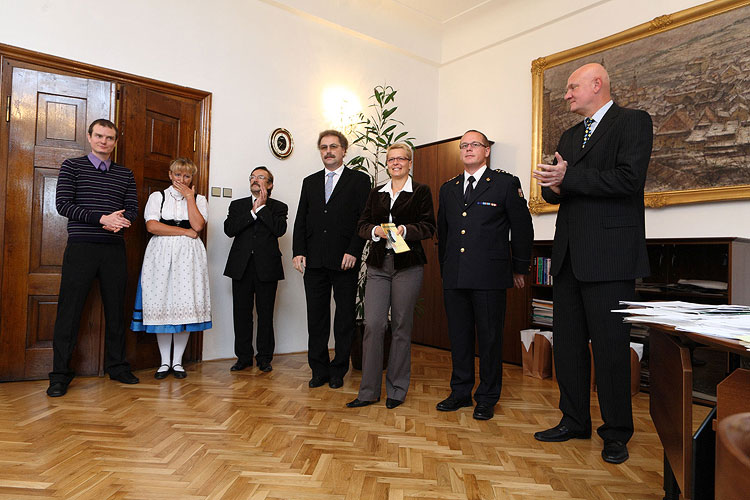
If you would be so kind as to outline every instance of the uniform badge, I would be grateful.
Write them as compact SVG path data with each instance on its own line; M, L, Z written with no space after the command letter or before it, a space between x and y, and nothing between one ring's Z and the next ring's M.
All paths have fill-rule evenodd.
M518 193L520 198L524 198L524 194L523 193L522 188L519 187L518 189Z

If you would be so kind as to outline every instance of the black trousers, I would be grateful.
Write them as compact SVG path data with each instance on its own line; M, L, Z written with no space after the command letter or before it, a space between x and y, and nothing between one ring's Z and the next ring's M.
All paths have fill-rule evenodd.
M630 389L630 324L624 323L622 315L610 311L620 308L619 300L632 300L635 296L635 280L595 282L581 282L575 277L567 254L561 269L554 277L553 298L554 303L553 318L553 349L557 378L560 391L560 409L563 414L561 423L576 432L588 432L591 428L590 405L590 366L589 339L593 354L598 396L603 424L596 432L604 439L614 439L626 443L633 434L633 422Z
M125 358L125 325L124 302L127 279L127 263L124 243L104 243L68 242L63 257L62 273L53 338L53 371L49 373L50 383L61 382L69 385L75 374L70 368L70 363L77 340L78 330L83 309L92 284L95 278L99 279L100 288L105 317L105 348L104 371L112 376L131 369Z
M258 364L271 362L275 347L275 337L273 323L274 310L278 281L260 281L257 276L255 265L255 259L251 257L242 278L232 280L234 333L235 337L234 349L239 361L251 364L254 355L253 344L253 306L254 304L258 321L256 340L257 353L256 358Z
M307 308L308 334L308 360L314 377L343 377L348 371L356 315L355 306L358 273L359 265L352 269L344 271L321 268L305 268L304 279ZM331 289L335 303L334 325L335 355L333 360L329 359L328 346L331 320L330 310Z
M479 368L480 382L474 394L475 401L492 405L496 404L500 397L502 381L502 339L506 302L506 290L443 289L444 299L450 337L452 362L451 393L454 397L463 399L471 396L475 381L475 332L479 349Z

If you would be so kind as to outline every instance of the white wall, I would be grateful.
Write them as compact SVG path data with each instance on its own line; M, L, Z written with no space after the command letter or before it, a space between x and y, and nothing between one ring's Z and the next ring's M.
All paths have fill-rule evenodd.
M290 204L289 232L281 241L287 279L280 284L277 300L277 352L306 351L305 301L301 277L291 266L291 231L302 178L321 166L314 146L318 131L329 126L323 117L321 95L331 85L350 88L365 105L373 86L386 82L398 88L399 115L420 144L455 136L470 128L482 129L496 142L493 165L516 173L528 191L531 164L531 60L598 39L657 17L703 3L699 0L517 0L491 2L443 26L433 26L418 17L410 18L388 2L313 0L219 0L209 3L196 0L133 0L110 6L91 0L57 2L50 0L0 0L4 26L0 42L213 92L210 185L234 188L234 198L248 195L247 176L254 165L267 164L277 177L273 196ZM750 208L748 201L670 207L647 210L648 237L750 236L750 225L741 223ZM223 235L222 226L229 200L211 197L208 240L215 327L204 336L204 360L233 356L230 281L221 275L231 241ZM282 125L294 135L295 151L290 160L278 161L269 152L267 142L270 131ZM555 215L545 214L534 218L537 239L553 237ZM93 38L79 24L84 18L90 27L101 27L102 36Z
M289 232L280 240L287 279L280 283L277 297L276 327L277 353L307 350L304 290L301 277L291 266L291 234L302 178L322 166L315 147L318 132L330 126L323 118L321 95L329 85L342 86L354 91L365 106L373 86L386 82L398 89L398 116L421 143L436 140L437 67L332 27L258 0L237 1L217 0L209 3L196 0L133 0L112 4L91 0L60 2L48 0L0 0L4 28L0 40L7 44L213 92L210 168L210 186L233 187L234 199L249 195L248 176L254 166L265 163L275 175L274 196L290 205ZM231 283L222 273L231 241L223 233L223 223L230 199L209 198L208 245L214 328L204 335L204 359L233 357ZM268 149L269 132L280 126L291 131L295 142L294 154L286 161L275 160ZM101 36L88 34L94 28Z
M583 3L579 0L542 0L531 2L511 0L513 15L504 15L499 11L486 12L478 26L484 27L485 33L479 37L466 37L466 25L458 26L444 38L444 58L451 59L440 68L438 137L452 137L469 128L478 128L497 142L492 151L494 167L505 169L519 176L527 196L530 183L531 157L531 79L530 66L532 60L593 41L627 29L657 17L704 3L698 0L613 0ZM728 236L750 237L750 225L744 221L750 211L750 201L693 204L646 210L647 238ZM554 232L555 214L545 214L534 217L536 239L552 239ZM485 36L493 22L497 28L494 38ZM528 19L539 20L536 28L527 26ZM485 45L478 48L477 39Z

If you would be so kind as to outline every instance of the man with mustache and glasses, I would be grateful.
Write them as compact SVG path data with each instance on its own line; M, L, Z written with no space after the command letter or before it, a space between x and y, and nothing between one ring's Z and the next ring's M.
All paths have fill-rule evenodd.
M256 343L257 351L255 355L258 368L262 372L272 371L271 362L275 346L273 323L274 307L278 281L285 278L277 239L286 233L288 209L286 204L270 197L273 187L273 174L264 166L257 166L249 176L251 196L233 201L229 206L228 215L224 223L224 233L234 239L223 275L232 278L233 306L233 316L235 336L235 353L239 359L229 370L237 372L253 365L253 300L255 305L258 320Z
M313 374L308 387L315 388L328 382L332 389L343 387L343 378L348 370L352 339L355 325L355 303L359 264L365 241L357 235L357 223L370 191L370 179L366 174L344 167L343 161L348 145L346 137L337 130L325 130L319 134L317 143L324 169L308 176L303 181L293 235L293 264L295 269L303 273L307 306L308 338L308 360ZM331 319L330 308L331 289L336 305L334 320L335 356L330 360L328 349Z

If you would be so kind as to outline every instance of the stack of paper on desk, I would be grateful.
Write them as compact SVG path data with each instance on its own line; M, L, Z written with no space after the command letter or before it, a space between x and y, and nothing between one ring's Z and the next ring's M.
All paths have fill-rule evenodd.
M665 302L652 301L646 302L640 302L620 301L622 305L631 306L626 309L618 309L612 311L629 314L624 320L628 322L639 323L655 323L672 326L678 330L697 333L718 338L735 339L746 345L750 351L750 307L739 305L719 305L701 304L677 301Z

